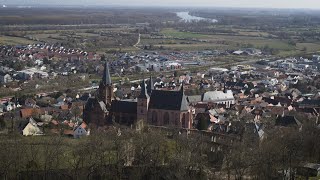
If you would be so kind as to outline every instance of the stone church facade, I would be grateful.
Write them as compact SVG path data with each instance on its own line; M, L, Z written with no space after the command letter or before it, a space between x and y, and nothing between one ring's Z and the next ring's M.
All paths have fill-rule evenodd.
M144 79L141 84L141 90L139 96L135 99L118 100L115 96L113 91L114 89L110 76L109 65L106 63L103 77L96 95L88 100L85 106L84 113L84 120L88 123L97 126L103 126L112 123L116 123L129 126L141 120L150 125L184 128L191 129L193 121L191 108L188 105L184 92L183 84L179 90L174 91L164 90L158 90L153 87L152 77L150 79L147 85Z

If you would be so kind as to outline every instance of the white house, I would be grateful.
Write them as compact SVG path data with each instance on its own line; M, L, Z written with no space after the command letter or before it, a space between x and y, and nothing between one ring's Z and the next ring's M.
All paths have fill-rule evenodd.
M38 59L33 63L39 66L43 65L43 60Z
M18 71L18 76L23 79L33 79L34 77L35 76L41 78L48 78L49 76L50 75L46 72L39 70L35 68L28 68L30 69L25 69L21 71Z
M182 67L183 66L179 63L175 62L171 62L167 61L168 62L163 63L163 65L167 71L168 70L181 69Z
M235 104L235 99L231 90L227 90L226 92L222 91L209 91L203 94L202 99L203 102L211 102L219 104L225 104L226 106L226 108L230 108L230 105Z
M12 82L13 79L12 78L9 74L0 74L0 83L5 83Z
M84 123L83 123L80 125L75 127L74 130L74 134L73 132L74 138L78 138L89 135L90 134L90 130L87 131L86 129L87 125Z
M37 123L34 119L30 118L29 122L22 131L22 132L24 136L28 136L43 135L43 133L37 124Z
M50 116L46 110L45 114L40 116L41 120L43 120L45 122L51 122L53 117L51 114Z
M312 60L316 62L319 62L320 60L320 56L318 55L313 55Z
M236 51L235 51L231 54L236 55L241 55L245 52L244 51L238 50Z
M42 71L43 71L47 69L47 67L43 65L40 67L41 72Z
M14 103L10 102L8 102L5 107L5 111L8 112L9 112L15 109L16 107L16 105Z

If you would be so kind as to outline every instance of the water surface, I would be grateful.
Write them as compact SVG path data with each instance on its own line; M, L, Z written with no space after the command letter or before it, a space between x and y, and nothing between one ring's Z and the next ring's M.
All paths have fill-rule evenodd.
M212 19L206 18L195 16L190 15L189 12L176 12L176 14L180 19L181 17L181 21L189 22L194 21L209 21L214 23L219 22L215 19Z

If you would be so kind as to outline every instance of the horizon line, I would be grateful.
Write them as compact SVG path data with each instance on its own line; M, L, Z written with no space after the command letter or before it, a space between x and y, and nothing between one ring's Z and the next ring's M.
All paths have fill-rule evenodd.
M8 3L10 4L3 4L0 6L7 6L5 7L1 7L2 9L7 8L24 8L22 7L29 8L64 8L62 7L69 8L84 8L88 7L93 8L98 8L98 9L111 7L124 8L140 8L138 7L149 8L177 8L202 9L229 9L227 8L236 9L251 9L276 10L320 10L320 7L313 7L315 8L307 7L261 7L257 6L257 7L252 6L252 7L248 6L248 7L227 6L220 6L200 5L186 5L182 6L178 5L125 5L119 4L99 5L78 5L58 4L45 4L47 3L40 4L34 5L36 4L29 4L31 5Z

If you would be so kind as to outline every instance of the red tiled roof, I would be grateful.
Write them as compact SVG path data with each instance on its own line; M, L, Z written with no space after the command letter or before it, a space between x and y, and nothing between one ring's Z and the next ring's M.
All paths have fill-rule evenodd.
M69 106L67 105L62 105L59 107L63 110L69 110Z
M82 128L85 129L87 128L87 125L84 121L81 125Z
M58 125L60 123L58 121L54 120L52 120L51 123L55 125Z
M34 112L36 114L41 114L43 113L41 109L35 108L27 108L25 109L21 109L20 111L22 119L23 118L27 118L32 116Z

